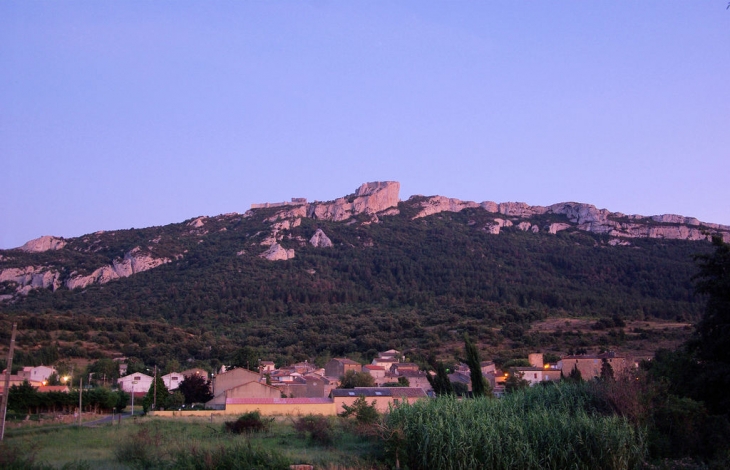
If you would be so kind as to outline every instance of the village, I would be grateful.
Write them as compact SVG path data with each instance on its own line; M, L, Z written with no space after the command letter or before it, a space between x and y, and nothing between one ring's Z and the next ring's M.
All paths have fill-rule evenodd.
M400 351L389 350L380 353L367 365L345 358L332 358L322 369L307 361L277 368L273 361L260 361L256 371L240 368L227 369L223 366L219 373L209 375L207 371L197 368L165 374L161 378L167 390L173 393L188 376L197 375L210 385L210 393L213 398L203 404L203 410L153 410L155 416L173 416L194 413L240 414L255 411L265 415L296 415L311 414L332 415L343 412L345 406L350 406L362 396L380 412L386 412L388 408L401 402L411 402L435 396L428 373L414 363L408 362ZM599 354L570 355L553 364L543 362L543 353L529 354L529 367L512 367L499 370L492 361L481 362L481 373L496 397L504 396L510 376L527 386L556 382L577 372L584 381L600 378L608 363L613 374L621 374L636 366L634 359L611 352ZM47 385L47 381L56 371L52 366L25 367L10 378L10 385L18 385L26 381L40 392L70 392L69 384ZM115 385L138 400L138 405L153 385L155 376L139 372L126 374L126 363L119 363L121 376ZM454 370L448 371L448 377L458 395L468 395L472 390L470 369L465 363L459 363ZM61 383L69 379L61 376Z

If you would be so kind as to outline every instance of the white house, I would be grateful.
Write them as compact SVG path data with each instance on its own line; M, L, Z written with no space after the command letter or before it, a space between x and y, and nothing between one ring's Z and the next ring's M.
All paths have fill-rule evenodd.
M118 386L124 391L130 393L134 393L147 392L152 384L153 381L153 377L142 373L137 372L118 379Z
M39 366L35 367L25 367L17 374L21 377L30 381L34 381L41 382L47 381L50 376L56 372L55 368L46 366Z
M169 391L176 390L181 382L186 378L182 373L172 372L162 376L162 380Z

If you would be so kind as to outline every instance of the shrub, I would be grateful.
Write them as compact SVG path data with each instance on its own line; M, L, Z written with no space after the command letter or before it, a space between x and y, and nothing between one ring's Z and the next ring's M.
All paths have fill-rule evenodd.
M117 461L136 469L144 469L155 468L161 466L163 461L163 456L160 449L161 437L159 432L150 432L150 428L146 426L119 443L114 452Z
M322 445L330 445L333 440L333 431L331 423L325 416L307 415L294 420L293 427L300 437L306 437L308 434L312 442Z
M360 395L352 405L350 406L344 404L342 405L344 410L340 415L342 417L354 416L357 422L361 424L371 424L377 421L379 414L375 407L375 400L372 404L368 404L364 396L365 395Z
M177 469L188 470L228 469L233 470L239 469L276 470L284 470L289 468L290 462L282 455L277 452L254 448L249 443L245 445L238 445L232 448L220 447L213 449L202 449L194 448L182 451L175 455L173 467Z
M244 414L235 421L229 421L225 422L225 431L238 434L249 434L268 431L270 424L274 419L262 419L259 411L254 411Z

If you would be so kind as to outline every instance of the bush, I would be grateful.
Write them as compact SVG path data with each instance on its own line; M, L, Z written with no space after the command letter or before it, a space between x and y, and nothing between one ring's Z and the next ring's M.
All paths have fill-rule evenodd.
M329 419L323 416L307 415L294 420L293 427L300 437L305 438L308 434L312 442L321 445L330 445L333 440L333 430Z
M162 454L160 449L161 437L159 432L150 432L150 428L146 426L119 443L114 452L117 461L136 469L148 469L158 467L162 465Z
M342 405L344 410L340 415L342 417L354 416L357 422L361 424L371 424L376 422L379 418L379 414L375 407L375 400L372 404L368 404L364 396L365 395L360 395L352 405L350 406L344 404Z
M232 448L219 447L215 449L198 449L194 447L190 450L181 451L175 456L173 465L174 469L191 470L226 469L235 470L239 469L276 470L285 470L289 468L290 462L282 455L273 451L254 448L249 445L239 445Z
M273 420L273 418L269 419L262 419L259 411L255 411L244 414L235 421L229 421L225 422L225 430L228 432L238 434L249 434L268 431L270 424Z

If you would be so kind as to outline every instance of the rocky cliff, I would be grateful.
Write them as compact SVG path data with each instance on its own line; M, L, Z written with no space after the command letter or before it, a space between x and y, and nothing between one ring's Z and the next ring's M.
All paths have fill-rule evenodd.
M470 221L469 225L494 235L512 231L553 234L565 231L581 231L606 236L599 243L618 247L630 245L633 238L645 238L685 240L705 240L717 234L730 243L730 226L702 222L695 218L671 214L650 216L630 215L597 208L590 204L566 202L545 206L532 206L519 202L466 201L442 196L414 196L403 202L399 200L400 183L391 181L365 183L349 195L332 201L308 203L305 198L294 198L291 203L257 204L244 215L233 213L211 217L202 216L171 226L125 231L99 232L72 239L46 236L30 241L16 250L4 250L0 256L0 301L26 295L34 289L77 289L125 278L186 257L192 251L218 233L234 231L235 246L230 256L255 258L260 257L270 261L289 260L296 256L293 248L306 250L307 242L315 248L333 247L332 241L317 225L343 222L347 225L358 224L358 229L366 230L369 224L378 224L386 217L400 217L404 220L431 217L443 212L478 211L480 222ZM349 246L373 247L373 235L365 231L361 240L351 242Z
M557 203L550 206L532 206L518 202L497 203L490 201L480 202L464 201L437 196L424 198L418 197L419 211L413 219L430 216L442 212L458 212L468 208L481 208L489 212L505 216L512 217L520 230L530 230L535 233L541 231L552 234L572 228L583 231L601 234L619 238L656 238L686 240L707 240L714 235L721 236L725 242L730 242L730 226L702 222L695 218L669 214L651 216L629 215L597 208L589 204L570 202ZM567 222L558 222L547 224L542 227L533 225L528 219L546 214L559 215L566 217ZM505 224L503 219L495 218L495 224L486 229L497 235Z

